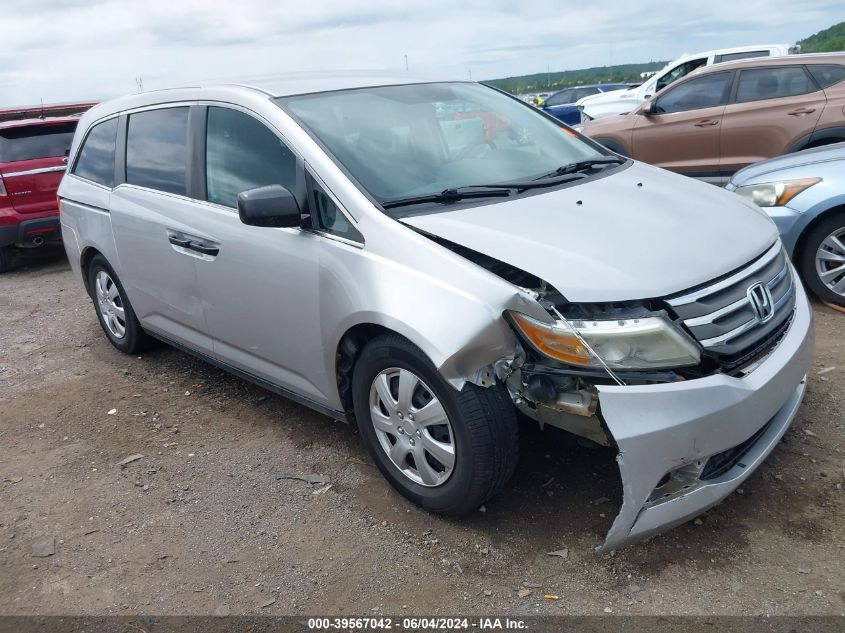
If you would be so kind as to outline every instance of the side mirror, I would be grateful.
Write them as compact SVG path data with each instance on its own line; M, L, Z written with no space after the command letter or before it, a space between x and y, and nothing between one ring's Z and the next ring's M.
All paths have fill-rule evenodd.
M649 116L655 114L655 109L653 101L646 102L640 109L639 113L645 116Z
M268 227L296 227L301 225L301 212L296 199L290 191L281 185L270 185L241 192L238 196L238 210L241 221L248 225Z

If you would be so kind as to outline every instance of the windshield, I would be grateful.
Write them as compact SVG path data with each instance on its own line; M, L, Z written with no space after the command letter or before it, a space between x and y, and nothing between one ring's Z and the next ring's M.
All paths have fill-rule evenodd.
M494 90L475 83L433 83L368 88L288 97L278 99L331 153L368 192L381 203L468 187L527 181L547 175L562 166L606 155L534 109Z

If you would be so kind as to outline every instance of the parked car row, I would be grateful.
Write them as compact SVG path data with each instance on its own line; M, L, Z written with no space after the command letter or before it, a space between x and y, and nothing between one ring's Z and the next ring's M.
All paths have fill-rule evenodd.
M569 125L578 125L581 121L581 112L575 103L586 97L629 88L633 84L619 83L606 83L604 84L594 84L577 86L563 89L554 93L540 103L539 107L561 121Z
M777 445L798 411L813 353L811 307L770 219L745 197L619 156L529 105L472 82L411 81L407 76L319 76L251 87L233 85L175 89L124 97L95 107L81 118L59 193L63 239L72 269L88 293L106 338L120 351L135 354L155 337L333 417L356 422L373 461L398 492L433 513L469 513L503 488L517 466L518 416L561 428L617 450L624 501L602 547L612 549L680 524L717 503L743 482Z
M717 184L725 184L735 177L729 188L744 193L753 192L749 199L766 208L784 233L785 243L810 288L823 300L845 306L845 249L841 249L845 223L842 179L836 176L836 167L842 167L843 145L836 145L830 151L805 153L799 151L845 142L845 54L823 54L750 59L722 63L697 70L666 88L628 114L589 121L579 129L616 153ZM760 161L795 152L800 154L774 162L777 168L801 166L802 178L778 181L771 165ZM758 178L754 189L739 188L739 183L751 175L768 174L774 179L764 187ZM757 162L753 169L735 173Z
M624 89L597 95L586 95L580 98L576 105L579 110L579 123L606 117L629 113L669 85L698 69L725 62L754 58L764 58L782 56L797 52L797 47L783 44L760 45L737 47L685 55L670 63L641 84Z
M845 140L845 54L822 54L746 60L723 63L696 71L665 89L630 113L588 122L582 128L584 133L618 153L687 175L725 184L733 173L750 164L786 153Z

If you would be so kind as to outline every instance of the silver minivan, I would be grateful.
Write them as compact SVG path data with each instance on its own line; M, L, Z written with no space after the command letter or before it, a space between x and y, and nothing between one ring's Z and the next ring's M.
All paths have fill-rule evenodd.
M322 75L254 86L224 85L141 93L98 105L81 118L59 193L64 242L74 271L83 280L108 340L121 352L136 353L155 337L337 419L354 420L379 470L402 495L432 512L458 514L473 510L504 487L516 466L519 426L532 419L616 449L624 500L602 548L615 548L689 519L722 500L756 469L787 430L801 402L812 354L812 311L772 223L759 208L727 192L615 155L519 100L477 83L412 81L407 77Z

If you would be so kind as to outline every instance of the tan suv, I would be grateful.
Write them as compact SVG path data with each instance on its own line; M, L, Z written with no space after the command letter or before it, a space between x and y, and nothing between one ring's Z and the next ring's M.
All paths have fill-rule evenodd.
M845 54L822 54L746 60L724 63L697 71L663 90L630 114L588 122L583 129L584 133L618 153L680 173L716 183L726 183L734 172L750 164L789 152L845 140Z

